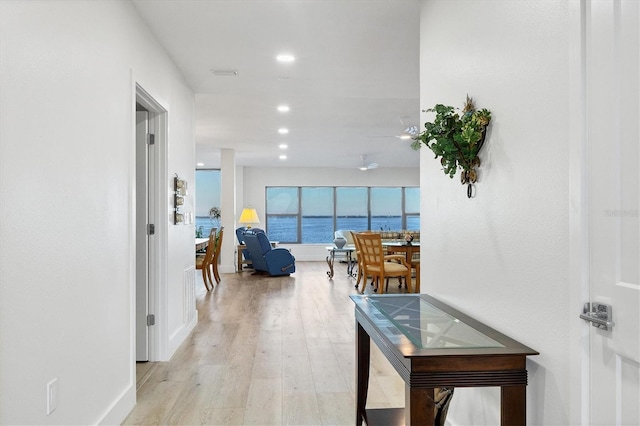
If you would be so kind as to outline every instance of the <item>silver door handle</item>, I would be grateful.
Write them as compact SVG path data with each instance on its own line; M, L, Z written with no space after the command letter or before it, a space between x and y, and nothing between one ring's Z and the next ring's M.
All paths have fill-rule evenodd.
M597 303L585 303L583 309L583 313L579 315L581 319L591 322L593 326L604 330L608 330L616 324L612 319L612 307L609 305Z

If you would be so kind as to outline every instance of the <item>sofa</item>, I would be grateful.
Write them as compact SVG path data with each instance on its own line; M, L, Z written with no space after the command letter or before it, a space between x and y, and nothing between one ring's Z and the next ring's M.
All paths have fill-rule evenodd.
M245 231L242 235L246 248L249 253L252 264L255 271L262 271L274 276L288 275L295 272L295 258L288 249L282 248L273 248L269 240L264 231L250 229Z

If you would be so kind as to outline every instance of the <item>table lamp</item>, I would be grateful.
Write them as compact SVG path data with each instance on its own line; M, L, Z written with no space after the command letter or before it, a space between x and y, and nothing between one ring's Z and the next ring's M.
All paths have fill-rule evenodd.
M243 208L241 215L238 221L240 224L244 224L247 228L251 228L251 224L260 224L259 218L257 212L255 208Z

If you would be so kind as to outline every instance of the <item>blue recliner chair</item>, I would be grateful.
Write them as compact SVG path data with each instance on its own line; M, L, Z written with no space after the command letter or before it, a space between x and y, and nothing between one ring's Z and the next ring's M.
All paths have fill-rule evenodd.
M244 238L244 233L251 228L244 227L240 227L236 229L236 236L239 244L244 245L245 245ZM251 260L251 256L248 250L243 248L242 252L243 258L250 261Z
M250 229L244 232L244 242L249 252L254 270L266 272L273 276L288 275L295 272L295 258L286 248L273 248L266 234L262 231Z

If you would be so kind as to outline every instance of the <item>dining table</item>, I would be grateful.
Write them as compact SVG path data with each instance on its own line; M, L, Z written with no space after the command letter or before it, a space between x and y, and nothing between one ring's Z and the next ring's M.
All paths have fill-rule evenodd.
M408 243L405 241L383 241L383 248L389 253L401 253L405 255L405 262L415 269L416 279L415 293L420 293L420 259L414 259L414 254L420 254L420 242L414 242Z
M209 240L209 238L196 238L195 241L195 248L196 252L199 252L204 250L207 248Z
M413 242L409 244L405 242L397 241L383 241L382 245L385 250L390 253L404 253L407 263L412 264L413 255L416 253L420 253L420 242Z

